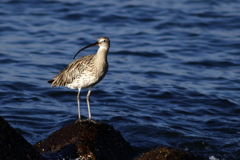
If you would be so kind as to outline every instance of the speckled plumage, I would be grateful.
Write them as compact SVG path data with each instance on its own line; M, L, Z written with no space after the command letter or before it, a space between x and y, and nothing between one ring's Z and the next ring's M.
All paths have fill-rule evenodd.
M92 54L94 55L90 55L82 57L76 60L71 63L54 78L52 83L52 87L63 86L73 89L84 88L92 87L100 81L102 80L102 79L105 75L108 69L108 64L107 62L98 68L97 67L98 60L97 62L96 58L96 54Z
M78 121L82 120L81 119L80 112L80 92L82 88L88 88L89 90L87 97L89 116L89 120L91 120L90 106L89 101L90 91L91 93L91 88L103 79L108 70L108 67L107 56L110 45L110 40L106 37L100 37L97 42L93 44L83 48L84 49L79 50L75 56L81 51L89 47L99 45L99 48L96 54L94 54L82 57L76 60L71 63L63 70L52 80L51 80L47 82L52 83L52 87L64 86L69 88L72 89L78 89L78 97L77 95L78 103L78 111L79 117Z

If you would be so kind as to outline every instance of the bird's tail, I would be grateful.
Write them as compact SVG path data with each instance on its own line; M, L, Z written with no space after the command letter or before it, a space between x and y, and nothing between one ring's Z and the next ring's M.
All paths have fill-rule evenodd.
M47 82L47 83L51 83L51 84L55 81L53 79L48 81Z

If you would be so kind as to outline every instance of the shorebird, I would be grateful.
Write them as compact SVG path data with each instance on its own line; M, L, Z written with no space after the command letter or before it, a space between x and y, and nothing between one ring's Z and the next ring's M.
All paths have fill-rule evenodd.
M81 122L80 107L80 92L82 88L88 88L88 92L86 98L88 109L89 118L87 120L92 121L91 113L90 108L90 94L93 86L95 85L103 79L106 74L108 70L107 54L108 54L109 49L110 45L110 41L109 38L105 37L100 37L97 42L87 46L81 49L74 55L73 60L77 55L78 53L87 48L94 46L99 46L99 48L96 54L88 55L75 60L71 63L54 78L53 79L48 81L48 83L51 83L51 87L65 86L71 89L78 89L77 99L78 105L78 120L75 122Z

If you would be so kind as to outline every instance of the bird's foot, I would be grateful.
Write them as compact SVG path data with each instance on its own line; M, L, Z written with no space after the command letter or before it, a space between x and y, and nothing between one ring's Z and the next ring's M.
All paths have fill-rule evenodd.
M95 124L98 123L94 121L90 118L89 118L87 120L89 123L93 123Z
M87 122L95 124L98 123L92 120L93 119L88 118L87 120L77 119L75 123L74 124L80 123L83 122Z
M84 121L81 119L77 119L75 123L74 124L80 123Z

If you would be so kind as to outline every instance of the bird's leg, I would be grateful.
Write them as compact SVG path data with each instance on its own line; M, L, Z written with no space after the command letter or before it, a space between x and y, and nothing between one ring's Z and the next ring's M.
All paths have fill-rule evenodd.
M89 116L88 120L91 121L91 116L90 105L90 101L89 103L90 98L91 88L89 88L86 98L87 103L88 107L88 112Z
M81 120L80 109L80 94L81 88L78 88L77 100L78 104L78 119L75 123L83 121Z

